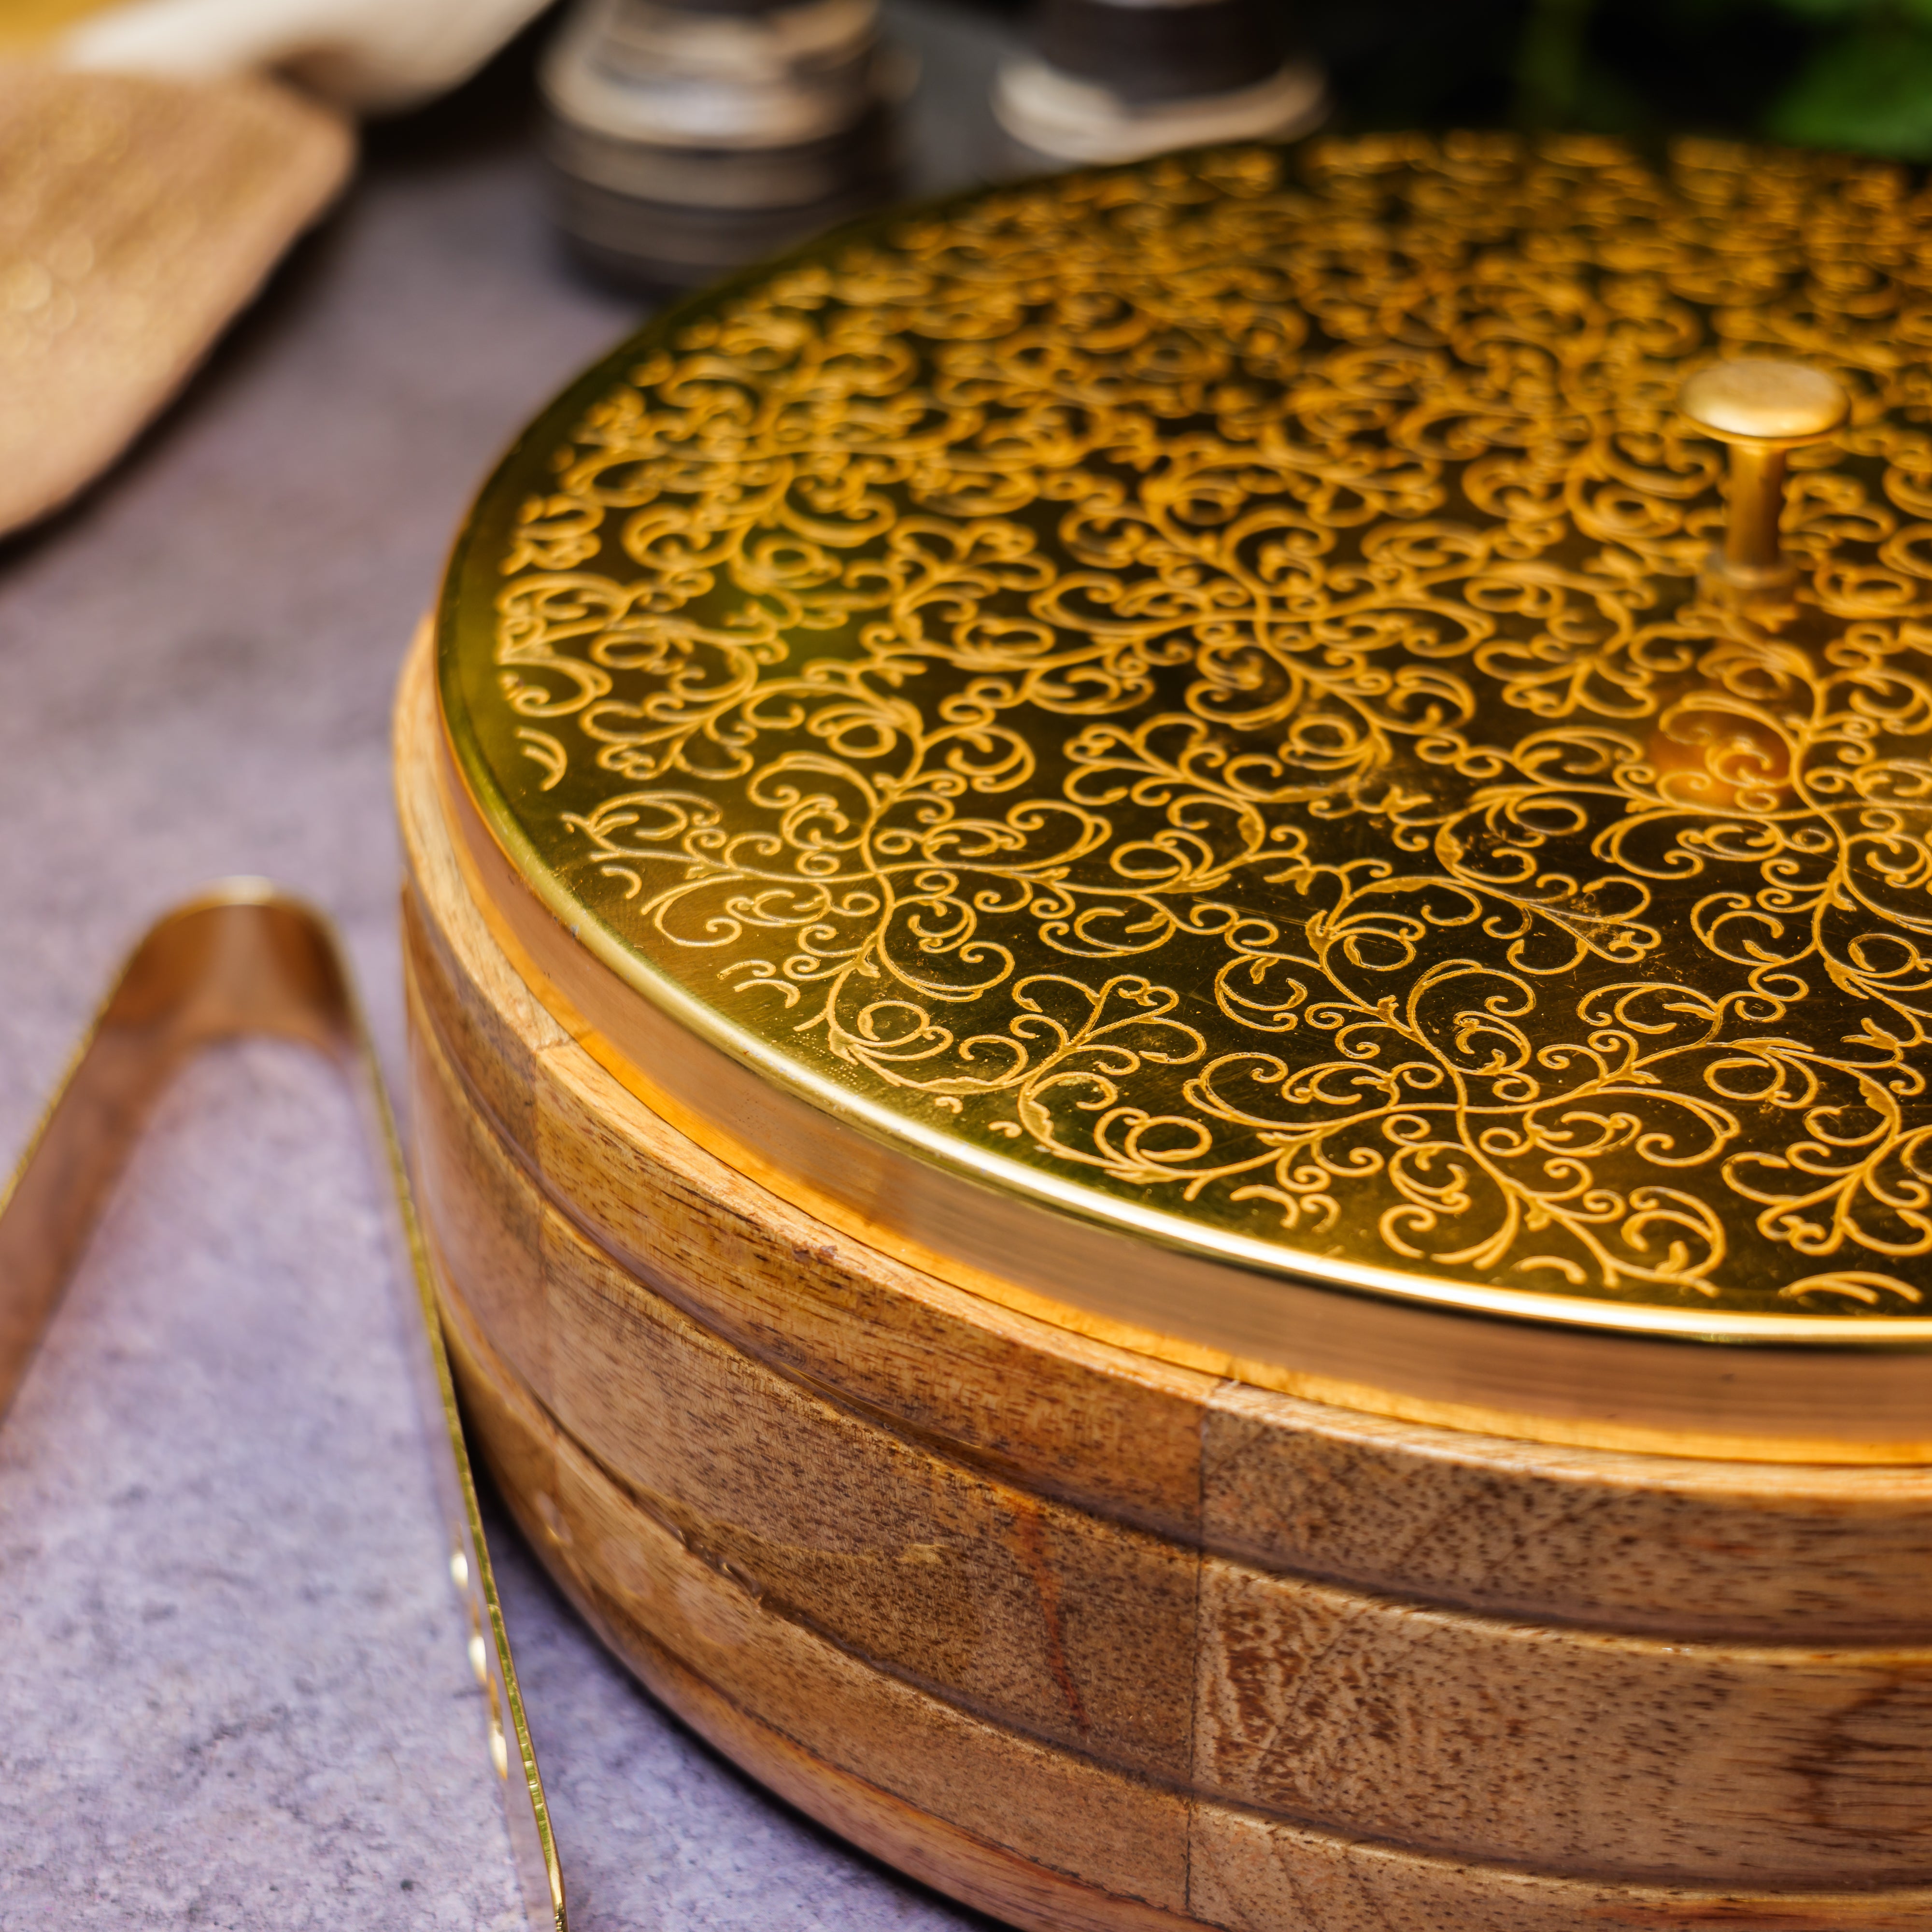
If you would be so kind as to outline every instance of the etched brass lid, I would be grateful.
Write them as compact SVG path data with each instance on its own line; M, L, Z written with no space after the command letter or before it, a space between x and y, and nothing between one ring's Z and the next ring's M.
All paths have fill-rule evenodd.
M460 542L446 590L440 689L482 890L562 1007L652 1102L770 1184L940 1274L1143 1347L1307 1394L1525 1432L1731 1454L1932 1455L1932 199L1894 166L1686 142L1666 160L1593 140L1529 146L1496 136L1220 151L1005 188L848 231L649 325L538 419L488 485ZM1766 422L1798 446L1749 593L1724 577L1727 452ZM1795 361L1816 373L1768 404L1733 361Z

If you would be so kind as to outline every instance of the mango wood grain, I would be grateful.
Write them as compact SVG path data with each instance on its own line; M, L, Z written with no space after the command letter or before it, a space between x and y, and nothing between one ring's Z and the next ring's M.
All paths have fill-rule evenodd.
M454 1361L493 1466L529 1523L538 1547L626 1658L654 1648L715 1686L736 1706L836 1768L856 1775L986 1843L1078 1881L1104 1876L1108 1892L1169 1911L1184 1904L1186 1807L1176 1790L1108 1768L986 1721L854 1654L804 1611L647 1506L553 1424L476 1331L458 1294L449 1291Z
M1146 1929L1188 1923L1273 1932L1562 1932L1607 1925L1663 1928L1720 1924L1754 1932L1823 1932L1825 1928L1917 1932L1932 1925L1932 1890L1921 1887L1838 1892L1612 1885L1366 1844L1238 1806L1172 1792L1004 1732L864 1664L651 1514L632 1511L624 1486L558 1430L476 1331L459 1297L446 1286L455 1367L487 1456L533 1544L602 1635L655 1692L732 1756L814 1816L941 1888L1022 1926Z
M1553 1448L1354 1414L1153 1361L983 1300L812 1220L654 1115L532 992L471 894L438 797L433 716L418 661L398 711L398 789L413 883L407 909L416 1134L425 1208L466 1338L458 1364L514 1507L619 1652L726 1749L872 1848L1018 1923L1548 1928L1589 1924L1931 1925L1932 1759L1931 1474L1921 1469L1772 1467Z
M1574 1450L1422 1428L1223 1383L1210 1400L1202 1421L1202 1539L1209 1546L1252 1562L1503 1614L1560 1619L1655 1634L1876 1644L1924 1641L1932 1632L1932 1470L1770 1465Z

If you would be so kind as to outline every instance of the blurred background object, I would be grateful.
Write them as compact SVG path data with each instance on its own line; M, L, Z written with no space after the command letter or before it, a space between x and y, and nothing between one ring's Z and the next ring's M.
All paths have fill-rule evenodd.
M1326 106L1322 70L1314 62L1290 52L1284 8L1269 0L1041 0L1029 52L1014 56L1001 66L994 106L1002 125L1025 147L1054 160L1122 162L1172 148L1231 140L1286 138L1306 131L1322 119Z
M1295 56L1327 74L1336 127L1514 124L1636 134L1708 131L1932 160L1932 0L941 0L926 10L978 16L999 31L1027 32L1031 59L1070 85L1097 88L1130 104L1244 94L1264 86ZM64 37L68 56L91 64L206 72L271 66L360 109L389 109L454 84L544 8L547 0L0 0L0 49ZM743 22L774 10L767 0L667 0L663 9Z
M0 535L59 507L119 454L198 364L235 313L252 297L291 241L330 202L347 177L355 147L340 117L272 82L250 78L188 85L124 75L74 74L26 60L0 68Z
M880 40L878 0L583 0L552 41L540 70L558 218L566 238L590 266L613 279L653 285L696 284L806 238L885 197L896 167L890 108L910 86L904 56L892 57Z
M1707 134L1829 147L1910 160L1932 160L1932 0L1299 0L1294 15L1301 33L1328 67L1339 126L1366 127L1462 124L1561 128L1654 139L1678 133Z
M12 0L0 10L0 51L10 51L43 44L85 16L100 10L104 0Z
M1455 125L1575 130L1658 141L1681 133L1781 141L1932 161L1932 0L0 0L0 57L27 53L0 104L11 191L0 230L0 444L8 457L0 531L64 502L159 409L346 174L349 115L390 114L450 90L512 40L508 62L539 94L554 216L571 254L609 283L648 290L705 282L888 199L1066 161L1106 161L1214 140L1290 136L1324 121L1336 130ZM85 133L104 112L52 74L58 66L146 76L110 139ZM912 98L916 50L944 68ZM162 86L217 88L162 108ZM84 287L64 268L90 250Z
M129 0L106 8L77 8L70 0L27 0L30 6L86 14L64 37L60 50L65 65L199 80L270 69L324 98L356 112L390 112L432 98L461 82L548 3L548 0Z

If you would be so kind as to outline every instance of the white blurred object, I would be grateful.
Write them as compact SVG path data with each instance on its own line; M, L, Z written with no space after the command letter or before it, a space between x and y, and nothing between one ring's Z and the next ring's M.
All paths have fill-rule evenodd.
M57 54L70 67L203 80L268 69L289 76L313 92L356 112L380 112L404 107L455 86L548 4L549 0L134 0L88 19L61 39Z

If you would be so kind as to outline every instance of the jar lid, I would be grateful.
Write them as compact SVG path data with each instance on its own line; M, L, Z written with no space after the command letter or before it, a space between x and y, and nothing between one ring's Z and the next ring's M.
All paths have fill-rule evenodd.
M655 320L546 409L488 484L457 546L441 605L439 688L478 892L546 996L626 1082L695 1137L828 1222L977 1292L1176 1361L1366 1408L1555 1439L1775 1458L1916 1460L1932 1454L1932 201L1898 167L1696 142L1655 164L1615 143L1478 136L1220 150L998 189L846 230ZM1724 573L1765 463L1755 406L1794 431L1768 566ZM1686 378L1732 361L1802 362L1793 416L1730 371L1678 406Z

